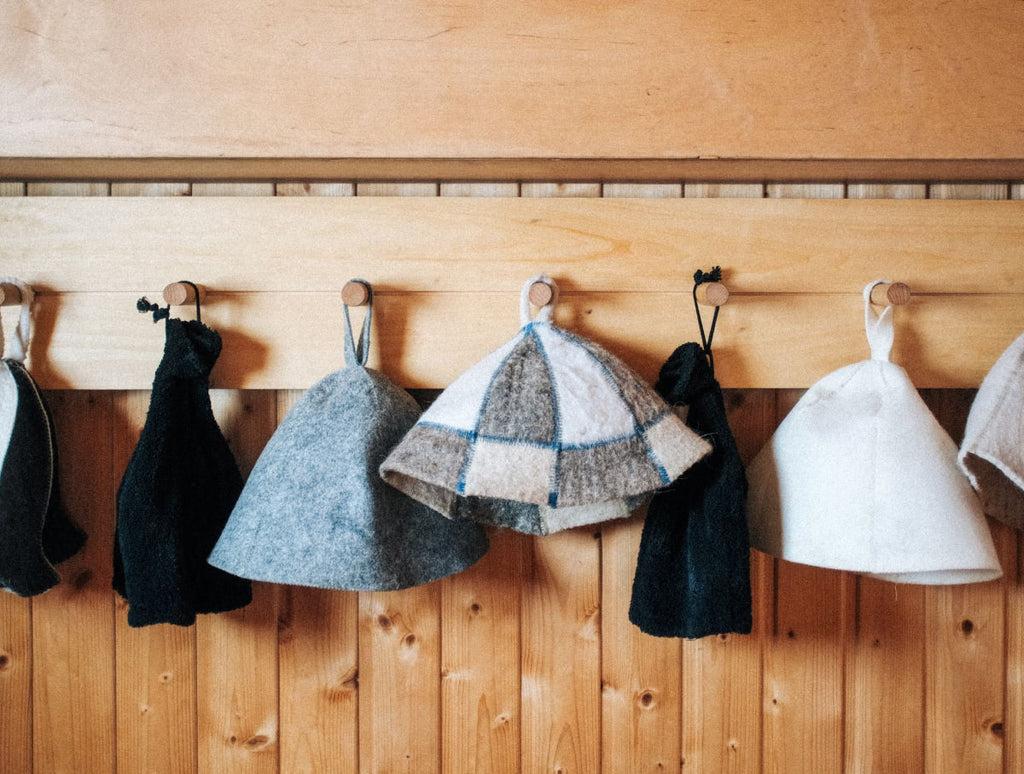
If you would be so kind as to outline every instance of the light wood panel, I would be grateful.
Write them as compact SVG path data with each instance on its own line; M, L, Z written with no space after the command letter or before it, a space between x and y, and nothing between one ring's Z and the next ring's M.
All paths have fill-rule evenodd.
M540 159L813 160L1019 160L1024 92L1017 65L1024 11L1011 0L986 0L968 16L937 0L874 7L844 1L757 8L736 0L719 3L711 14L700 3L648 0L627 6L506 3L490 0L469 6L446 3L261 3L251 0L224 9L189 0L170 13L158 5L143 5L127 16L113 0L84 6L66 0L44 4L13 2L3 6L0 74L7 88L0 112L0 145L7 157L155 157L174 168L172 158ZM292 164L293 175L312 167Z
M862 302L859 294L734 296L723 310L715 347L723 356L718 376L725 387L802 387L867 351L863 330ZM342 363L342 312L338 293L209 294L203 306L204 319L222 334L225 348L212 377L216 387L281 389L307 387ZM134 309L138 293L94 293L39 296L35 312L37 328L29 365L44 388L141 389L149 386L164 343L161 330ZM509 339L518 329L518 297L515 293L415 294L378 294L374 313L380 323L372 342L370 365L382 369L405 387L441 388L486 354ZM921 298L897 313L898 331L893 355L920 387L974 387L1024 324L1024 306L1019 295L976 295ZM668 352L684 338L696 336L689 291L637 293L563 293L555 318L567 327L604 344L651 380ZM184 307L175 314L192 315ZM378 352L389 353L382 364Z
M580 198L582 187L523 184L523 198L436 197L437 185L413 186L416 197L368 196L382 187L360 184L361 197L268 197L272 185L232 187L196 183L192 197L116 197L112 199L11 197L0 200L0 261L46 291L150 291L186 274L218 291L337 291L348 276L363 275L385 291L516 291L529 274L543 268L571 289L597 291L688 290L695 267L721 264L735 293L806 292L854 293L883 270L903 276L916 292L1024 292L1024 202L692 198ZM789 187L790 195L805 195L819 190ZM225 190L258 195L216 196ZM825 189L841 197L842 186Z

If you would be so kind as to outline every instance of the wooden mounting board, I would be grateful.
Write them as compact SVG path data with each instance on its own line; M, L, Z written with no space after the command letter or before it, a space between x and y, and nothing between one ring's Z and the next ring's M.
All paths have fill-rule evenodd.
M190 0L173 4L140 3L127 14L121 2L15 1L0 5L0 176L26 178L55 173L48 159L78 159L60 177L99 174L80 160L134 159L149 162L145 176L201 176L197 163L230 176L311 176L408 177L403 168L433 161L432 176L450 160L447 177L472 175L473 164L483 163L482 177L656 177L667 175L741 180L772 175L779 162L802 165L800 177L945 177L1018 177L1024 174L1024 78L1020 77L1024 6L1012 0L983 0L965 14L960 6L935 0L874 4L843 0L773 4L649 0L633 3L379 3L241 2L223 6ZM255 159L269 162L241 173L239 165Z
M672 348L697 335L689 293L694 269L722 263L733 298L723 310L716 340L719 376L725 387L804 387L829 371L866 355L859 289L878 275L906 282L920 295L898 313L896 357L920 387L974 387L1024 324L1024 202L833 200L334 198L45 198L0 199L0 265L40 290L30 367L46 388L127 389L148 387L162 347L162 332L134 311L135 298L178 279L191 279L209 288L203 318L225 335L224 353L213 376L216 387L305 388L342 363L341 287L351 276L365 277L378 289L372 361L407 387L442 387L517 330L518 288L523 280L543 270L552 274L565 290L557 318L567 326L604 343L650 379Z

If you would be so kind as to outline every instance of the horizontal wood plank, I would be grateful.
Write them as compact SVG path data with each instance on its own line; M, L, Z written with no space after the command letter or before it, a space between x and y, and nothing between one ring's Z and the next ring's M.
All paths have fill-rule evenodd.
M64 0L36 4L22 0L0 6L0 79L6 87L0 106L0 149L14 157L457 158L515 157L798 159L1001 159L1021 157L1024 89L1018 66L1024 6L1011 0L983 0L965 16L959 6L935 0L873 5L847 1L760 6L729 0L710 8L695 0L646 0L632 4L387 3L242 2L223 7L192 0L177 3L172 14L161 4L141 4L129 14L114 0L83 4Z
M350 276L364 276L380 290L423 291L514 291L529 275L546 270L568 290L644 292L691 289L693 270L722 264L729 289L736 293L809 292L857 293L865 282L883 274L909 284L915 292L1024 293L1024 202L755 199L640 199L400 197L249 197L9 198L0 200L0 261L6 273L18 275L42 291L150 291L186 277L217 291L338 291Z
M806 387L830 370L867 356L860 294L771 294L736 296L723 309L715 339L717 375L725 387ZM209 293L202 318L222 333L225 348L213 376L215 386L237 388L305 388L342 364L342 305L336 293ZM134 293L69 293L39 297L29 368L46 388L132 389L148 387L163 346L163 327L136 313ZM513 335L519 326L517 293L467 292L463 293L384 293L377 295L371 361L406 387L441 387ZM1024 327L1024 304L1019 294L927 296L898 311L894 359L904 365L920 387L976 387L995 359ZM674 347L697 336L689 291L636 293L564 293L555 316L565 327L600 341L650 379Z

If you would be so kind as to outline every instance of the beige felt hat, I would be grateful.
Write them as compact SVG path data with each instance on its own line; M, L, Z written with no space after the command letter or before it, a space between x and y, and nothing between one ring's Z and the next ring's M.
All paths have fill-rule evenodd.
M983 381L971 409L959 455L960 466L979 495L986 513L1018 529L1024 528L1024 334L1021 334L1001 356Z
M991 536L978 499L956 465L957 447L925 405L904 369L888 360L893 340L893 306L876 315L870 302L870 290L882 280L870 283L864 290L865 322L872 357L828 374L805 393L748 469L749 491L748 514L752 547L793 562L856 572L896 582L924 584L954 584L987 581L1002 575Z

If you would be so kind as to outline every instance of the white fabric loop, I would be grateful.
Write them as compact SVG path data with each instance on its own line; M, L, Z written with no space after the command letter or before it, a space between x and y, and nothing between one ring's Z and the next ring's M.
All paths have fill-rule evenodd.
M874 287L880 284L892 283L887 279L877 279L867 284L863 290L864 302L865 327L866 335L871 351L871 359L889 362L894 339L893 307L888 304L881 313L875 314L871 300L871 293Z
M522 326L532 322L550 322L554 308L559 299L559 288L552 278L542 273L529 279L522 285L520 301L520 321ZM529 292L532 285L537 282L544 282L552 288L552 298L550 302L538 310L537 314L531 321L530 310L531 304L529 298Z
M6 353L2 319L0 319L0 356L17 361L22 362L26 359L32 334L31 308L34 298L34 292L32 288L15 277L0 277L0 283L6 283L16 286L21 294L20 317L10 344L10 352Z

